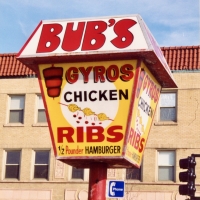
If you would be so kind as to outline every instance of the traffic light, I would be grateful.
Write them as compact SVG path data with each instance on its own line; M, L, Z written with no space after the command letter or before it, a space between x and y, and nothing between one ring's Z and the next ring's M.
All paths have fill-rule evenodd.
M179 194L182 195L187 195L194 198L196 190L195 185L195 180L196 176L195 171L195 167L196 163L195 158L194 156L188 156L188 158L182 159L179 160L179 164L180 168L184 169L188 169L188 170L184 172L180 172L179 175L179 180L182 182L187 182L187 184L185 185L180 185L179 188Z

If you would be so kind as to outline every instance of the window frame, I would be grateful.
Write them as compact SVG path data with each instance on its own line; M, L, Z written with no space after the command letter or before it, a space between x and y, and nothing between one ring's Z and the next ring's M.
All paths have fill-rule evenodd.
M171 122L172 123L176 123L178 118L178 114L177 116L178 112L178 91L176 90L162 90L160 94L159 104L157 105L159 105L158 114L158 122L163 123L167 123ZM161 95L164 94L168 94L166 93L171 94L175 94L175 106L161 106ZM175 110L175 119L171 120L170 119L168 120L161 120L161 108L174 108Z
M142 165L143 161L140 166L140 168L129 168L125 169L125 179L128 181L133 181L142 182L143 177L142 179L143 171L143 163ZM127 170L138 170L139 174L139 178L138 179L134 178L127 178Z
M89 169L87 168L83 168L83 179L76 178L72 178L72 173L73 167L68 165L68 181L77 182L78 182L82 181L80 182L85 181L83 182L88 181L89 181Z
M45 108L43 103L43 108L40 108L40 98L43 102L42 97L42 96L43 95L39 94L37 96L37 103L36 104L37 106L36 110L37 114L36 119L36 124L47 124L47 120ZM39 111L43 111L45 115L46 121L39 121Z
M75 180L73 179L77 180L78 178L80 180L84 180L84 169L82 168L78 168L72 167L71 179ZM78 173L82 173L82 177L73 177L73 173L74 173L76 172L74 170L78 170L76 171ZM81 171L83 172L80 172Z
M32 160L33 158L32 163L33 161L32 168L32 179L35 180L47 180L47 181L49 180L50 172L50 158L51 150L49 149L34 149L33 151L33 155ZM48 152L48 164L42 163L44 164L37 164L35 163L36 155L37 152L42 152L44 151ZM47 170L47 176L46 178L42 177L35 177L35 166L48 166L47 168L48 172Z
M8 97L9 106L8 109L8 113L7 117L8 116L7 120L7 124L13 124L15 125L20 124L20 125L24 124L25 114L25 104L26 98L25 94L9 94ZM24 100L23 104L23 108L17 108L15 109L11 108L12 101L12 97L23 97L23 102ZM22 111L22 121L15 122L11 122L10 119L12 110L13 111Z
M158 149L157 152L157 181L160 182L175 182L176 180L176 151L173 149ZM165 165L160 165L159 162L159 152L169 152L169 153L173 152L173 165L167 164L169 165L163 164ZM159 177L159 167L173 167L173 173L171 174L173 178L172 180L168 179L169 180L161 180Z
M15 180L19 181L20 180L21 170L21 162L22 156L21 158L22 150L20 149L5 149L4 152L4 164L3 173L4 171L3 175L3 179L8 180ZM20 153L19 158L19 164L11 163L13 164L9 163L11 164L8 163L7 165L7 163L8 152L16 152L16 151ZM18 166L18 177L9 177L11 178L6 177L6 172L7 166Z

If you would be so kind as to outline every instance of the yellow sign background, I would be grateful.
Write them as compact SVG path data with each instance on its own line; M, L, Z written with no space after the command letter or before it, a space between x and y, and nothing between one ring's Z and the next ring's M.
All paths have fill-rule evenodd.
M137 60L125 60L123 61L85 62L83 63L60 63L54 64L54 68L59 67L63 68L63 74L62 79L61 92L58 97L49 97L45 81L45 78L43 74L43 70L52 67L51 65L47 64L43 64L39 65L40 77L40 85L42 86L43 96L49 119L48 121L49 123L54 148L56 151L56 156L64 158L71 157L83 157L87 156L93 157L100 156L104 157L105 156L122 156L122 153L127 123L132 93L132 90L134 86L135 72L136 68ZM77 142L77 127L72 125L63 115L61 107L64 106L59 103L67 104L65 102L61 102L62 100L61 95L63 90L67 85L70 86L66 79L65 75L67 70L71 67L80 68L78 67L83 67L86 69L90 66L94 67L97 66L104 66L106 70L112 65L120 67L126 64L130 64L133 68L132 73L133 71L134 75L132 79L128 81L123 81L119 78L113 83L117 91L118 89L124 90L127 89L128 91L128 99L124 99L118 100L119 104L117 110L116 115L112 121L108 126L104 128L104 135L105 139L100 142L87 142L87 135L84 131L83 142ZM74 131L72 136L73 142L69 142L63 137L63 142L58 142L58 127L72 127ZM113 143L106 140L107 137L113 138L107 132L109 128L113 126L122 126L122 130L115 130L123 133L123 137L120 141ZM99 150L95 152L94 151L86 152L85 149L87 147L96 148L96 149L104 147L113 148L117 147L112 151L107 149L107 153L103 153ZM82 81L80 88L77 88L78 91L84 90L87 84L80 79L79 81ZM107 90L107 83L101 83L102 86L102 90ZM91 102L85 102L86 107L90 108ZM75 104L79 107L79 102L70 102L70 104ZM105 101L103 106L108 107L108 101ZM89 82L93 82L95 84L93 79L89 79ZM67 130L62 133L67 135ZM71 151L67 151L67 149L71 149ZM88 87L87 90L91 90ZM96 102L98 107L98 100L97 102ZM79 75L81 74L79 71ZM108 115L110 114L106 113Z

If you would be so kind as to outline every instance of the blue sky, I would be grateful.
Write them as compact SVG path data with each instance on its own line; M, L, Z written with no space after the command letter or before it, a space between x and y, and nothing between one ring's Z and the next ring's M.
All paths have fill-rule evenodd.
M123 15L140 14L160 46L185 46L200 45L200 0L100 0L24 0L0 0L0 53L17 53L24 44L41 20L43 20L77 18L81 18L107 16L114 16Z

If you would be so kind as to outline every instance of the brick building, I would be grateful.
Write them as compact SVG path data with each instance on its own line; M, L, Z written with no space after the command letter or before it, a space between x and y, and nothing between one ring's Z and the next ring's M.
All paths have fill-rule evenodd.
M0 54L0 200L16 199L33 200L73 200L78 199L82 200L87 199L89 169L75 169L56 160L53 153L48 127L46 120L44 108L41 97L38 81L35 73L15 59L16 54ZM125 180L126 186L126 194L124 199L133 200L147 199L156 200L181 200L186 198L178 194L178 187L180 183L178 176L180 171L179 164L179 159L187 157L193 153L200 154L200 135L199 131L200 127L200 51L200 46L187 46L183 47L166 47L162 48L163 53L169 65L179 89L164 89L161 94L159 102L144 154L142 165L140 169L108 169L108 179L116 179ZM196 175L197 173L196 186L197 190L196 195L200 196L200 161L197 157Z

